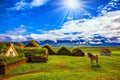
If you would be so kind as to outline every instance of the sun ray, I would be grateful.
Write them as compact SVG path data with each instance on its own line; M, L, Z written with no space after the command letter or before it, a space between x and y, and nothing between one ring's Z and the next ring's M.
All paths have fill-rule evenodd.
M61 0L59 1L55 3L54 2L54 6L57 8L55 9L50 12L51 16L53 16L57 14L59 14L60 15L57 22L56 21L56 25L59 25L60 23L60 25L64 23L65 21L70 20L74 20L82 18L85 18L83 17L87 15L88 18L90 15L85 9L86 8L88 8L86 4L87 3L89 3L89 1L85 2L87 1L75 0Z
M73 10L78 8L80 5L80 4L79 0L63 0L63 5L67 8L72 10L73 8Z

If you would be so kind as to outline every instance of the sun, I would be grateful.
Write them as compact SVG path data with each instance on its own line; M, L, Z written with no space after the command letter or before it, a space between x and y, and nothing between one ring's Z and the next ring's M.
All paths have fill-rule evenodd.
M84 4L85 0L84 2L80 0L61 0L59 3L60 6L57 11L60 11L61 10L64 15L65 18L69 20L74 20L72 19L77 18L77 16L79 16L82 11L83 13L84 9Z
M80 7L80 3L79 0L63 0L63 6L67 8L68 9L74 10L79 8Z
M82 18L84 18L84 16L89 16L88 11L87 13L86 8L88 8L88 5L86 5L89 1L90 0L85 1L87 0L83 1L85 0L56 0L56 2L52 4L56 5L55 6L55 7L50 13L52 16L57 14L61 15L57 18L59 20L55 23L61 24L60 25L64 23L65 21L69 21L76 20Z

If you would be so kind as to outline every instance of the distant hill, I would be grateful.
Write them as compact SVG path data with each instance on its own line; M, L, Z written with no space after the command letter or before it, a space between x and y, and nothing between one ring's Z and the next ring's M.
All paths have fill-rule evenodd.
M90 47L100 47L104 46L109 47L120 47L120 43L109 43L105 42L101 43L89 43L91 42L82 43L80 43L84 41L78 40L71 40L73 41L69 40L59 40L55 41L51 40L45 40L43 41L33 41L38 44L37 45L40 47L39 45L43 46L47 44L48 44L54 47L66 46L70 47L75 46ZM30 45L30 42L31 41L23 41L22 43L27 46L31 46L33 45ZM16 41L15 44L17 44ZM33 46L34 48L34 45ZM28 44L29 44L29 45L28 45Z
M80 40L72 40L74 41L66 40L58 40L55 42L51 40L46 40L44 41L36 41L36 43L42 46L45 46L43 45L48 44L54 47L66 46L70 47L75 46L80 46L87 47L85 46L91 47L89 46L94 47L100 46L104 46L108 47L106 46L110 47L108 46L113 47L111 46L116 47L118 47L116 46L120 47L120 43L95 43L97 44L90 43L88 42L83 44L83 42L82 44ZM22 43L26 44L29 42L24 42Z

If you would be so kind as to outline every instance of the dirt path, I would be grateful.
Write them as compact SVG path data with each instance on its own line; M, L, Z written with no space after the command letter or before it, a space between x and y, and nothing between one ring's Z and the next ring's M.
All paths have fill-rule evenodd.
M41 73L41 74L46 72L33 71L35 72L30 72L18 74L15 74L6 76L0 77L0 80L8 80L10 78L19 76L24 75L37 73Z

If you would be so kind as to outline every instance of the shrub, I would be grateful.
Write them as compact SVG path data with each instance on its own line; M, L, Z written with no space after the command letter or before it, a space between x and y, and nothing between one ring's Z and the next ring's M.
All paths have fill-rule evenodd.
M27 59L24 57L18 57L20 56L16 57L10 57L0 56L0 65L6 65L10 64L15 63L23 59Z
M16 49L18 51L19 54L22 54L23 53L28 60L29 62L31 58L36 56L40 56L41 58L46 58L46 60L48 60L48 53L47 50L45 48L18 48ZM23 52L21 53L21 52ZM22 56L22 55L21 55Z
M40 48L18 48L16 49L19 54L24 53L25 56L28 57L33 55L36 56L34 55L39 55L43 56L46 55L46 49Z
M62 48L61 46L57 52L58 55L70 55L70 49L69 51L66 47L62 46Z
M79 47L75 47L75 49L74 47L71 53L72 56L85 56L85 54Z
M4 48L8 48L6 47L10 46L10 43L4 42L0 42L0 49Z
M21 53L20 52L19 57L24 58L25 58L25 54L23 53Z

